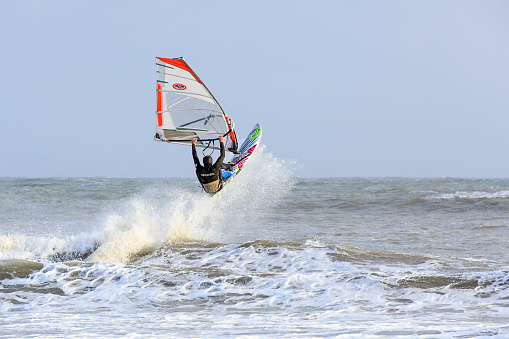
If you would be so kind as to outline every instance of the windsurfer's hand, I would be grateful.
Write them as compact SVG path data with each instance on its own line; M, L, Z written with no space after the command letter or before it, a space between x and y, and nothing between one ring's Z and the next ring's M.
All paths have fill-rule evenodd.
M192 144L192 145L196 145L197 141L197 139L193 139L191 140Z
M219 136L219 140L221 143L224 142L224 137L223 136Z

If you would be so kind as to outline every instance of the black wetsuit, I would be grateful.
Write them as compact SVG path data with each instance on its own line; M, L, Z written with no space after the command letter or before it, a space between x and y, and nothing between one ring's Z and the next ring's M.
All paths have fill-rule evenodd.
M192 145L192 153L196 169L196 173L198 178L200 182L204 188L208 193L214 193L220 189L222 185L222 175L220 170L223 161L225 157L225 149L222 141L220 144L220 150L221 154L217 160L208 170L200 164L197 154L196 149L194 145ZM217 184L215 189L212 191L207 190L213 183Z

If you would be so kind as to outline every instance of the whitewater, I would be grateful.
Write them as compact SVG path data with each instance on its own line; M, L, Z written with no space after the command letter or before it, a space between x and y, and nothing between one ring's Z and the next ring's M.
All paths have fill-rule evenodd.
M146 179L142 178L0 178L0 338L12 338L375 338L398 337L451 338L509 337L509 179L295 178L292 173L294 164L278 159L261 148L239 176L226 187L220 198L212 198L202 192L195 178Z

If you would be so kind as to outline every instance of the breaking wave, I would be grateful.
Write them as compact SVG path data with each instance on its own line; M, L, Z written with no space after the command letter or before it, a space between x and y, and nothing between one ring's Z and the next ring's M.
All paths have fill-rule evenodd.
M268 152L262 146L253 156L248 166L222 191L220 196L211 197L195 188L154 185L112 206L106 216L102 226L95 227L95 231L69 236L48 236L36 237L28 235L0 235L0 260L73 260L77 259L95 262L102 261L110 263L128 263L152 253L165 244L192 241L222 242L235 241L235 234L230 231L251 225L263 213L274 208L278 203L293 187L292 164L278 159Z

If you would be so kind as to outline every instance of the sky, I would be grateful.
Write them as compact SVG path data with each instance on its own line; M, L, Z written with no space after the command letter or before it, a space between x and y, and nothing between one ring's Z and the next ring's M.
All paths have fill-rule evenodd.
M156 76L155 57L184 57L216 97L227 114L234 120L238 137L242 139L257 122L262 126L264 151L292 166L295 175L305 177L509 177L509 1L447 1L281 0L233 1L128 1L84 1L0 0L0 177L194 177L194 169L190 147L155 142Z

